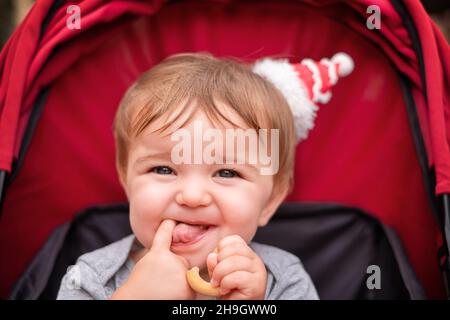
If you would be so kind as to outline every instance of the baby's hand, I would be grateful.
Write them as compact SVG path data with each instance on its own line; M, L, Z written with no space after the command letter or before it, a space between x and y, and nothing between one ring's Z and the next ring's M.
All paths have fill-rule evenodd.
M240 236L234 235L223 238L218 245L218 253L215 252L208 255L207 260L207 265L211 280L211 285L220 287L221 298L226 300L245 299L264 299L267 279L267 272L263 262L258 256L247 244Z
M151 249L137 262L126 282L113 294L112 299L194 299L194 293L187 282L186 277L186 272L189 266L187 261L182 257L175 255L170 249L172 238L172 232L176 223L172 220L164 220L160 225L155 235Z

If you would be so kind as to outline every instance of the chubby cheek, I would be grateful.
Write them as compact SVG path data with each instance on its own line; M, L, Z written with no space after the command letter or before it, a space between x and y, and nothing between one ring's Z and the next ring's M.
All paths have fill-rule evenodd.
M164 190L169 187L149 181L144 177L136 179L130 186L129 198L130 208L130 222L133 232L142 245L150 249L156 231L164 217L163 213L168 204L170 197L170 190Z
M242 190L231 190L226 193L225 199L221 199L219 206L222 213L223 221L221 231L221 237L236 234L240 236L248 242L252 239L257 230L259 217L264 207L265 201L265 193L258 189L250 188L245 188Z

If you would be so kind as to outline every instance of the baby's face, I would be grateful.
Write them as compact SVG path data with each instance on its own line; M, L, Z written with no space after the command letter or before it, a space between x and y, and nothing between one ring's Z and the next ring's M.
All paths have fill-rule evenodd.
M187 259L191 266L205 267L207 255L214 250L220 240L229 235L238 235L248 242L253 238L258 226L266 224L283 197L272 196L273 176L260 174L260 164L235 164L207 164L203 162L195 164L175 163L171 154L173 149L180 141L171 141L171 129L164 132L153 132L162 125L157 122L148 126L130 147L126 181L124 183L130 205L130 220L133 231L139 241L147 248L151 247L154 235L160 223L166 219L172 219L178 223L173 232L171 250ZM204 112L199 109L183 127L195 141L194 127L195 121L201 121L203 132L209 129L221 129L225 140L225 129L233 126L224 124L221 128L214 127ZM244 121L225 106L224 111L229 119L247 129ZM179 129L178 123L183 123L183 116L170 126Z

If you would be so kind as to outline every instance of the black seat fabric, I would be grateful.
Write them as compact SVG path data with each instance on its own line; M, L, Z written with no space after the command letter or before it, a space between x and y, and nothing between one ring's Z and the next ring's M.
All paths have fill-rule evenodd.
M321 299L425 299L424 293L404 253L401 245L394 231L386 227L360 210L334 204L284 203L267 226L259 229L254 240L261 243L277 246L298 256L311 276ZM74 220L59 227L54 231L28 268L17 282L10 296L11 299L55 299L59 288L60 282L68 267L76 262L77 257L127 236L131 233L128 216L128 206L124 204L92 207L77 215ZM381 289L368 289L367 280L372 274L368 267L374 265L379 267Z
M395 231L381 224L375 219L358 209L334 204L311 204L287 203L282 206L268 225L258 230L255 241L276 246L295 254L300 258L313 280L321 299L425 299L425 294L405 254ZM381 289L368 289L367 280L374 273L368 266L379 266Z

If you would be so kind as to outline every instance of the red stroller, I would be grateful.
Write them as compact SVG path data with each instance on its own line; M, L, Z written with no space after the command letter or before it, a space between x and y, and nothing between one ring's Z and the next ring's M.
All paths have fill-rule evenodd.
M319 58L343 50L353 57L356 67L352 75L337 85L331 102L320 110L315 128L297 150L294 190L268 227L258 231L257 240L282 247L299 255L313 279L322 298L337 299L445 298L448 286L450 233L450 201L449 102L450 48L418 0L298 1L155 1L87 0L73 1L39 0L3 49L0 56L0 189L2 202L0 224L0 296L18 299L54 298L63 273L78 255L120 238L129 232L126 205L110 205L126 201L115 173L112 121L118 102L125 90L140 74L170 54L191 51L208 51L218 56L235 56L251 61L263 56L276 55L298 60L304 57ZM382 290L371 290L366 287L367 267L374 264L381 267ZM379 9L380 27L371 28L369 21ZM73 23L79 13L81 24Z

